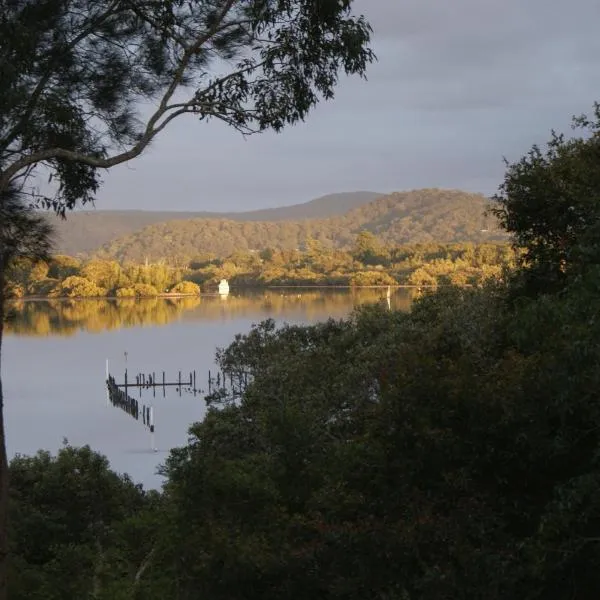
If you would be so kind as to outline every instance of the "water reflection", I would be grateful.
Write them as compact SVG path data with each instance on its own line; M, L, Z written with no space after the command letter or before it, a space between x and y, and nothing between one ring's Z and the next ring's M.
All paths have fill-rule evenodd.
M133 327L166 325L175 321L191 322L198 321L226 321L239 318L251 318L257 321L270 317L280 320L299 320L312 322L330 317L340 318L348 314L355 306L366 303L383 302L393 309L408 310L415 294L414 290L402 288L389 290L385 288L335 289L280 288L239 293L233 292L226 296L215 295L202 297L104 300L67 300L21 301L11 303L8 308L7 334L26 336L69 336L81 331L98 332Z

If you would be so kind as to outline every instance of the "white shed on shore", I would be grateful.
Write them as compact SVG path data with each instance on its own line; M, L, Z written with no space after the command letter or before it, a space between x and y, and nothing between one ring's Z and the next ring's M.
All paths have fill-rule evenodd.
M222 278L218 286L218 293L221 295L227 295L229 292L229 285L227 280Z

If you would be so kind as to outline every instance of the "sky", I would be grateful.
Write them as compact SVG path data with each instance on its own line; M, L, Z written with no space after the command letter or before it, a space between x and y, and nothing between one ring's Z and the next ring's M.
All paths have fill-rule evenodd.
M107 172L95 206L99 209L121 209L243 211L305 202L324 194L358 190L388 192L427 187L455 188L492 195L504 177L503 157L516 161L535 143L545 143L552 128L568 133L571 117L591 110L594 100L600 100L600 37L596 31L600 18L600 3L595 0L372 0L355 0L355 13L364 14L374 29L372 46L379 60L368 69L368 80L342 78L334 100L319 105L305 121L278 134L266 133L245 139L221 122L199 123L192 117L175 120L142 157Z

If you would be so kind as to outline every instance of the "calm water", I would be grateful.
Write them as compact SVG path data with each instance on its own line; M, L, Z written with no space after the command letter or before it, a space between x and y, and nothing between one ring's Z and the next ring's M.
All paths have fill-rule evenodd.
M41 448L55 452L65 438L73 445L89 445L109 458L112 468L127 473L146 486L157 487L162 483L155 471L172 447L186 444L188 425L203 418L205 410L203 396L179 395L173 390L164 398L161 393L144 392L141 401L154 406L156 430L154 442L159 452L152 451L150 435L141 423L107 403L104 381L107 359L112 374L121 382L126 366L129 373L166 371L168 379L176 379L179 369L184 372L198 371L198 387L205 387L209 369L214 369L215 348L228 345L236 333L248 332L252 324L270 317L281 323L308 323L345 316L358 304L385 300L386 289L330 290L283 289L240 294L233 293L225 298L214 296L198 298L109 301L32 301L13 305L4 343L3 359L8 453L32 454ZM409 309L411 291L392 289L391 308ZM137 391L129 394L139 399Z

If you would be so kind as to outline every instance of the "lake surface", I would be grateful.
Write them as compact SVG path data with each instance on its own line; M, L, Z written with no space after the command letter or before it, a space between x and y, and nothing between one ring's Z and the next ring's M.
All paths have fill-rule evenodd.
M108 403L105 383L106 363L118 382L122 382L126 367L131 377L138 373L166 372L167 380L177 380L179 370L187 374L194 370L197 374L197 387L206 389L209 368L215 371L215 348L227 346L236 334L248 332L253 324L271 317L279 323L305 324L348 315L356 305L386 301L386 289L327 289L313 290L288 288L196 298L132 300L27 301L11 305L3 351L5 406L8 454L34 454L39 448L57 452L64 439L76 446L87 444L108 457L113 469L130 474L134 480L148 487L160 487L161 479L156 473L157 466L164 461L170 449L186 443L190 424L203 418L205 407L203 395L179 394L171 387L163 399L162 391L144 391L141 399L137 390L129 393L141 403L153 406L155 418L154 452L150 434L143 424ZM408 311L413 291L405 289L391 290L390 307Z

